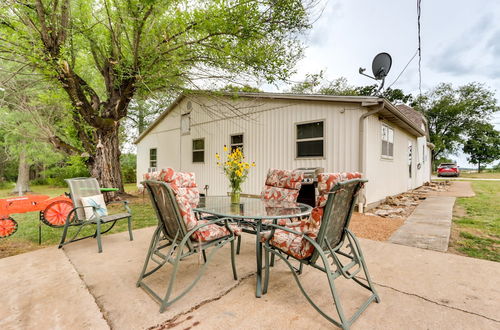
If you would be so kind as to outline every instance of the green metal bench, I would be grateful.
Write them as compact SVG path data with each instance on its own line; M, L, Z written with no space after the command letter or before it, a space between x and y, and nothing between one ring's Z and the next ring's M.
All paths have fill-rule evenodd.
M96 178L73 178L66 180L70 189L70 196L73 202L74 207L68 215L65 223L61 240L58 247L61 248L67 244L88 238L96 238L98 246L98 252L101 253L102 249L101 235L109 231L113 228L117 221L122 220L128 220L128 225L129 237L131 241L133 240L132 227L132 216L131 211L128 205L128 201L120 201L108 202L107 205L116 204L123 204L123 212L104 216L100 216L96 211L96 207L90 206L84 207L81 201L81 197L85 197L98 195L102 192L117 191L117 188L100 188ZM90 224L96 227L94 234L78 237L82 229ZM86 218L84 208L92 208L94 215L90 220ZM69 239L67 239L69 227L79 227L75 234ZM102 225L110 226L103 230Z

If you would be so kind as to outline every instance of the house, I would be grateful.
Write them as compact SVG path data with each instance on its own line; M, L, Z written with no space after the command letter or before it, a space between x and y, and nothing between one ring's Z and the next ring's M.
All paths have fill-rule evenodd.
M341 96L270 93L220 93L192 92L178 97L137 139L137 182L142 181L142 175L148 171L169 167L179 170L195 172L200 190L207 189L208 195L225 195L229 190L228 183L222 171L217 167L215 153L223 153L223 145L233 148L241 146L248 161L255 161L256 167L251 169L248 180L243 186L243 193L254 195L260 194L268 168L294 169L299 168L323 168L326 172L361 171L369 181L365 189L362 204L370 206L390 196L418 187L431 179L431 160L426 121L420 113L407 106L395 106L383 98L367 96Z

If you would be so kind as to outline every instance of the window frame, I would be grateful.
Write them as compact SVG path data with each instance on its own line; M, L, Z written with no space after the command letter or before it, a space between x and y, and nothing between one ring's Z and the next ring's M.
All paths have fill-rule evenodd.
M385 123L381 123L380 134L380 143L381 158L384 159L389 160L393 160L394 158L394 152L395 150L394 145L395 135L395 131L393 127ZM384 127L391 131L392 131L392 142L388 141L390 140L384 141L382 131ZM383 142L387 142L388 144L392 144L392 155L384 154L383 146ZM389 135L389 130L388 132L388 137Z
M205 162L205 153L206 147L205 142L205 138L194 138L193 137L191 145L192 149L191 155L192 153L192 163L201 164L199 163L204 164ZM203 161L195 161L194 158L194 152L199 152L202 151L203 153ZM203 142L203 149L194 149L194 142L199 140L202 140Z
M149 168L157 168L158 162L158 151L157 147L153 148L150 148L149 151ZM154 149L154 160L152 159L152 152ZM154 161L154 167L153 165L152 167L152 162Z
M294 125L294 131L295 139L294 143L295 153L295 159L300 160L311 159L322 160L326 159L326 149L327 151L326 144L327 146L326 139L326 119L318 119L300 122L296 122ZM321 156L299 156L299 151L298 142L307 142L309 141L323 141L323 152ZM316 123L320 123L318 122L322 122L323 126L323 135L324 136L320 137L301 139L298 138L298 127L301 125Z
M231 151L233 150L233 146L240 147L241 147L241 151L245 150L244 149L244 144L245 140L244 133L234 133L236 134L232 134L231 133L229 142L230 150ZM232 142L232 138L235 136L240 136L241 134L242 139L242 143L237 143L233 144Z

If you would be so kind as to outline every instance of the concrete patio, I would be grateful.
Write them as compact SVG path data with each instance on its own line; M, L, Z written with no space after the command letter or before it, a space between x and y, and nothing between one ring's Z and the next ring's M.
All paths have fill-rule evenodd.
M69 245L63 251L53 247L0 260L0 289L2 293L0 300L0 329L36 328L41 329L142 329L150 327L188 329L193 327L207 329L227 328L256 329L316 329L333 327L310 306L300 292L288 270L279 261L272 270L268 294L259 299L254 296L255 278L253 274L255 265L254 236L244 236L241 255L237 257L238 281L232 279L229 258L229 246L219 252L194 290L162 314L158 313L159 307L143 290L135 287L153 228L135 230L135 241L129 242L125 233L110 235L103 239L104 253L97 254L95 240L86 240ZM500 264L492 262L399 245L361 239L361 242L370 271L382 300L380 304L371 304L354 325L353 329L467 329L500 329ZM324 275L307 267L302 277L311 295L322 305L330 304ZM367 292L342 279L336 281L348 315L367 296ZM200 260L194 256L182 266L177 289L190 280ZM165 290L169 268L159 272L149 283L158 290Z

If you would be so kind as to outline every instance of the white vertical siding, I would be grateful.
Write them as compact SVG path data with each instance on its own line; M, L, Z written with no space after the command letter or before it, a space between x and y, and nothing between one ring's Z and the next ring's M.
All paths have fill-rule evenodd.
M225 195L229 190L228 183L222 172L216 165L215 153L223 153L223 145L229 146L231 134L244 134L244 151L248 162L256 161L257 166L251 169L248 180L243 186L243 193L260 194L268 168L294 169L301 167L322 167L328 172L351 171L360 171L358 158L359 138L359 117L368 110L355 103L326 102L312 101L260 99L232 99L228 97L214 98L195 96L193 98L187 97L149 133L138 144L137 174L139 183L149 164L149 148L158 147L158 168L172 167L177 170L195 172L200 190L209 185L209 195ZM421 154L425 136L418 139L393 124L388 123L394 130L394 159L386 160L381 158L381 122L376 115L365 119L365 176L369 181L366 190L366 203L373 203L386 197L406 191L408 187L415 188L430 179L429 163L431 154L428 148L427 163L421 163L421 169L417 170L417 164L424 160ZM296 159L296 123L316 121L323 120L325 132L324 157L312 159ZM192 139L205 138L205 163L192 163ZM180 135L180 114L190 112L191 130L189 135ZM413 142L413 177L410 182L408 176L408 141ZM188 111L188 101L192 105Z
M327 171L358 171L358 156L357 152L358 138L357 129L359 117L364 110L350 104L343 104L320 102L307 102L272 100L263 101L245 100L231 100L232 104L243 109L248 116L214 121L200 105L194 103L191 115L191 135L182 136L181 170L195 172L200 189L209 184L209 194L216 195L226 194L229 189L226 179L216 164L215 152L223 153L223 145L230 145L230 134L244 133L244 151L248 161L255 161L257 166L251 169L248 181L243 185L243 193L260 194L268 168L294 169L301 167L322 167ZM325 120L325 157L312 159L296 159L295 124L308 121ZM205 138L205 163L201 164L192 163L191 148L192 139ZM205 100L205 104L213 105L215 101ZM226 115L231 115L227 109L223 109Z

